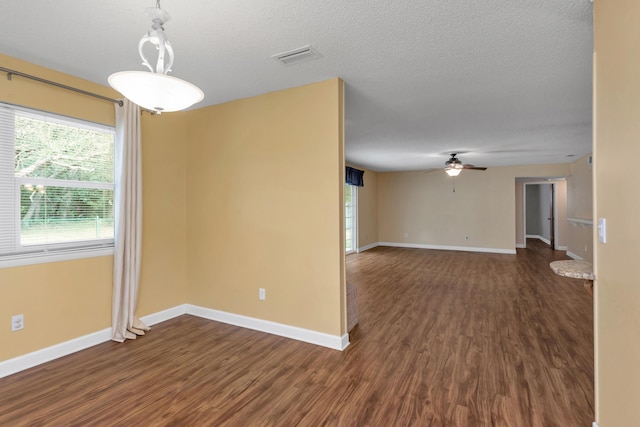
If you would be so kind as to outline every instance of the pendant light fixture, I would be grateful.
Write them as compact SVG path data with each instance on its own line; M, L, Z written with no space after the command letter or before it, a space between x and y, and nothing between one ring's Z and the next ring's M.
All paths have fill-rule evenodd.
M142 107L159 113L183 110L204 99L204 94L200 88L186 81L167 75L171 70L174 59L173 49L164 32L164 24L170 20L170 15L160 7L160 1L156 0L156 8L148 8L144 11L151 18L152 28L139 42L138 48L142 63L150 71L124 71L115 73L109 76L108 81L110 85L128 99ZM150 63L143 50L146 43L149 43L154 47L158 54L155 69Z

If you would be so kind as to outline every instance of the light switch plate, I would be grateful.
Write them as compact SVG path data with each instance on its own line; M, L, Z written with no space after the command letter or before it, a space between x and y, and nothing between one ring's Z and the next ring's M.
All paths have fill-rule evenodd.
M598 231L599 241L603 243L606 243L606 218L599 218L598 223Z

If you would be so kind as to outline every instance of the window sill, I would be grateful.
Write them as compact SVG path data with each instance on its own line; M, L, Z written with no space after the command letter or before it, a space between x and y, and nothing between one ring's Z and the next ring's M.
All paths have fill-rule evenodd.
M114 251L114 246L104 246L106 247L86 248L72 249L26 254L4 256L0 258L0 268L5 268L45 263L73 260L87 258L113 255Z

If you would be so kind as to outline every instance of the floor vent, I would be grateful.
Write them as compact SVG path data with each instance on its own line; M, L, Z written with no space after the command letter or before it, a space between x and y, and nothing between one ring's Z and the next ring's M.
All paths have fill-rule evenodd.
M307 61L319 58L322 56L309 45L308 45L289 51L276 54L271 57L275 59L286 65L290 65L296 63Z

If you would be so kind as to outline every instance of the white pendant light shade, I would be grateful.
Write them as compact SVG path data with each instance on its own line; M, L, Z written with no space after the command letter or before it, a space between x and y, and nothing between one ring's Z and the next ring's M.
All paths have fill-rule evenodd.
M144 108L159 112L171 112L183 110L204 99L204 94L202 90L193 84L172 76L145 71L123 71L112 74L108 79L110 85L128 99Z
M160 7L160 1L156 0L156 8L147 8L146 13L151 19L153 28L139 41L138 50L142 63L150 71L124 71L115 73L109 76L108 81L110 85L128 99L146 109L158 112L170 112L183 110L204 99L204 92L196 86L178 78L166 75L171 69L174 59L173 49L165 34L163 25L172 17ZM151 50L157 53L157 59L154 67L145 54L144 47L149 44L153 46Z

